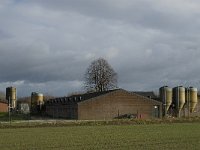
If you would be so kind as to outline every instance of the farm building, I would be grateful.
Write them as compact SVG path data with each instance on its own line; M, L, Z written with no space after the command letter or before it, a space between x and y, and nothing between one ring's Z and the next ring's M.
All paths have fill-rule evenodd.
M0 112L8 112L8 103L5 101L0 99Z
M103 92L89 93L77 95L73 95L73 96L50 99L45 102L46 109L46 113L51 116L57 118L77 119L82 120L107 120L115 118L131 117L132 118L160 118L162 115L162 102L157 101L148 97L143 96L133 92L129 92L122 89L118 89L116 90L112 90Z

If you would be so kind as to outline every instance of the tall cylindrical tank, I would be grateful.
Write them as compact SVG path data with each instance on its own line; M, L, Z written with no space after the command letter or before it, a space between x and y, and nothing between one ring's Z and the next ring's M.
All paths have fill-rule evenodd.
M159 89L160 94L160 98L161 100L165 106L165 108L164 108L166 112L167 112L172 102L172 88L169 88L168 86L164 86Z
M9 104L10 102L10 107L13 109L17 108L16 107L17 93L17 91L15 87L7 87L6 90L6 98L8 102Z
M41 93L36 92L32 92L31 97L32 106L33 105L42 105L44 103L43 98L43 94Z
M194 112L194 110L197 104L198 100L198 98L197 94L198 96L197 92L198 94L197 88L191 87L189 89L189 102L190 112Z
M179 86L174 88L173 89L173 99L175 106L175 107L178 111L179 113L183 107L185 103L185 88L181 86Z

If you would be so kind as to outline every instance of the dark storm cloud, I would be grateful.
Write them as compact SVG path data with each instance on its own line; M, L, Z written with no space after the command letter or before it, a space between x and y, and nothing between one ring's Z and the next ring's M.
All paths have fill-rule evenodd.
M200 64L200 35L199 31L200 21L200 2L192 0L161 1L159 0L95 0L17 0L2 0L0 3L0 65L1 70L0 77L0 90L4 90L6 86L15 85L19 90L21 95L26 95L33 91L37 90L55 95L65 95L69 92L82 90L83 76L85 70L91 61L99 57L105 57L118 73L119 79L119 87L131 90L154 90L163 85L175 86L181 84L186 86L193 85L199 87L199 76L200 72L198 68Z
M176 29L180 30L185 28L190 29L187 27L198 27L198 25L194 23L191 23L191 21L195 21L200 14L199 10L199 3L194 1L180 0L173 1L171 0L167 1L151 0L139 0L141 1L135 0L95 0L97 1L89 0L66 0L68 1L62 0L55 1L53 0L42 0L44 1L37 0L33 0L32 2L40 5L46 8L58 11L70 11L82 14L82 15L89 16L96 18L98 17L102 19L117 20L125 22L130 23L148 28L161 29L169 29L173 31Z

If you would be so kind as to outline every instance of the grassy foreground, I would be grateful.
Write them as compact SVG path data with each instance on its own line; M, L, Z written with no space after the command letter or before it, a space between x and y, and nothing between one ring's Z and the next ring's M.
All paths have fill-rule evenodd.
M96 126L79 126L57 127L49 127L41 128L43 127L33 128L20 128L14 129L10 128L6 129L0 129L0 150L12 150L35 149L39 150L50 149L58 149L56 150L69 149L71 150L76 149L115 149L153 149L151 150L159 149L199 149L200 145L200 123L175 123L173 124L160 124L138 125L122 125L118 126L114 125Z

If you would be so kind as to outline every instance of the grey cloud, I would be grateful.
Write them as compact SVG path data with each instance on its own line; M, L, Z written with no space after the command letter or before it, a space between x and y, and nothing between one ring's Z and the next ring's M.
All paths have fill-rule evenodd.
M45 1L34 0L33 3L38 4L46 8L49 8L55 10L69 11L78 12L83 15L90 16L95 18L98 17L102 19L117 20L133 24L133 25L144 26L145 28L149 28L158 29L176 32L180 30L180 32L187 31L191 32L191 28L198 28L198 24L194 23L199 21L195 18L198 18L200 14L198 10L200 7L200 3L196 1L179 1L181 0L176 1L142 0L139 1L135 0L95 0L97 1L89 0L75 0L77 1L71 0L66 1L64 0L60 0L56 1L52 0Z
M175 86L181 84L199 86L199 67L200 48L199 25L200 3L196 1L155 1L143 0L139 1L127 0L75 0L59 0L55 1L51 0L23 0L19 1L15 0L0 2L0 63L1 72L0 75L0 90L2 91L7 86L13 85L17 87L20 95L25 95L38 90L47 93L51 93L55 95L66 95L67 92L82 90L83 76L85 70L91 61L99 57L105 57L108 61L118 73L119 79L119 87L131 90L154 90L163 85Z

